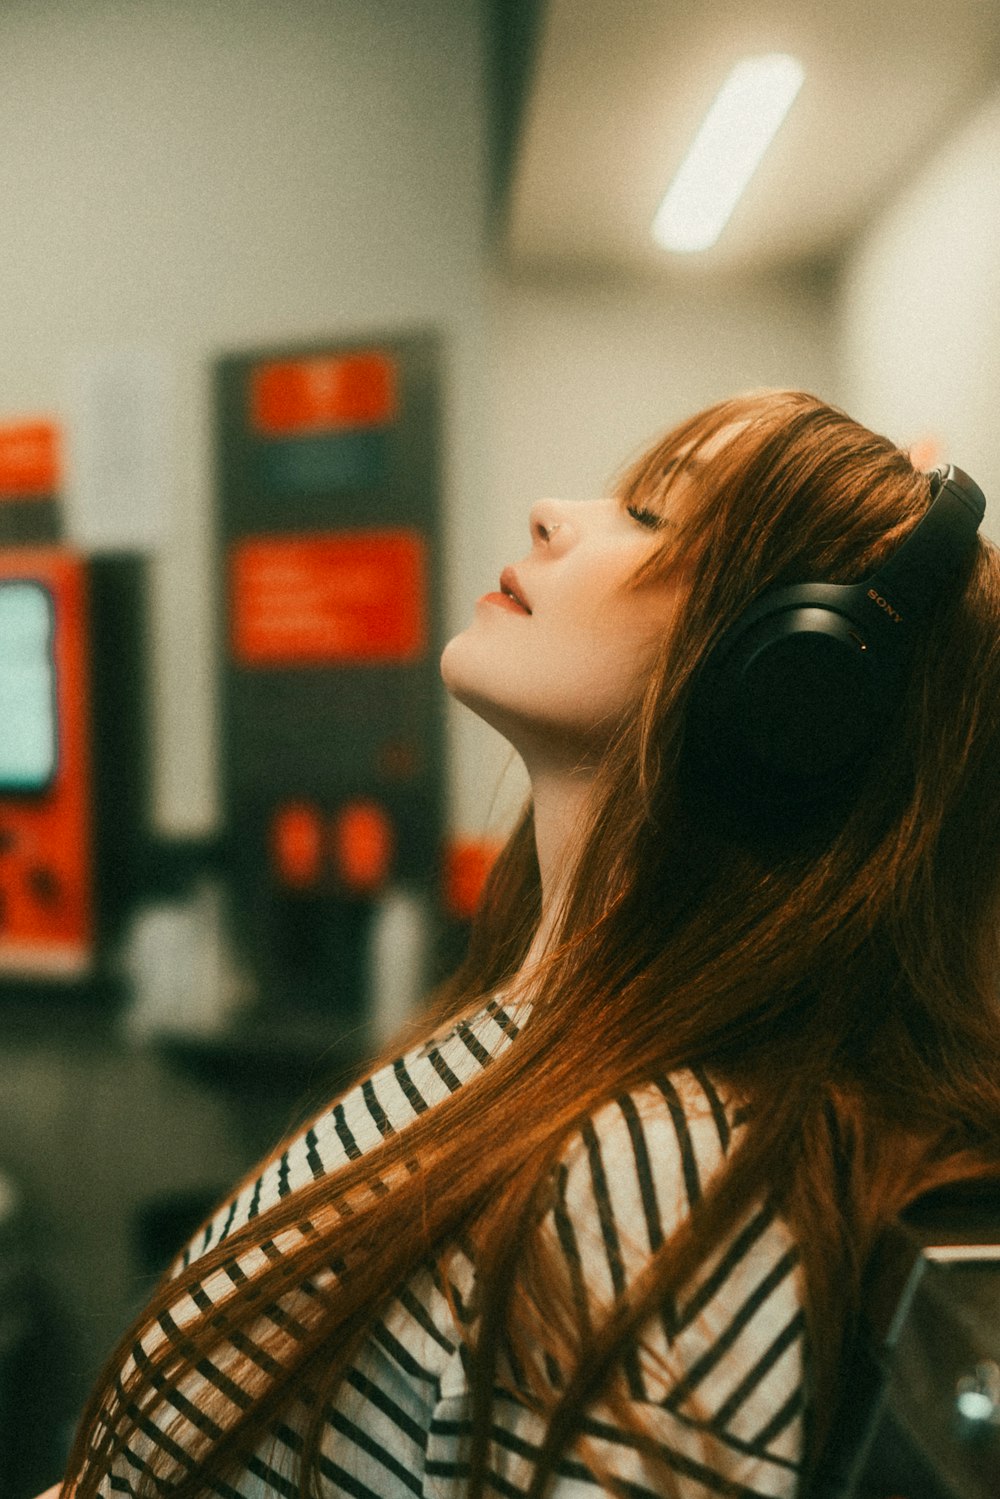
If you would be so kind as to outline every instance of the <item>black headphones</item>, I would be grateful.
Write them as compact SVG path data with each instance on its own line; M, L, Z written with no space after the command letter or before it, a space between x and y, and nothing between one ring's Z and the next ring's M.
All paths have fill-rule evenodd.
M957 581L970 557L985 509L984 494L966 473L950 465L931 473L931 504L926 514L897 551L869 579L850 585L811 583L770 588L753 601L715 646L694 686L689 716L689 745L716 787L739 796L805 801L822 800L851 781L898 707L905 684L905 668L920 627L939 598Z

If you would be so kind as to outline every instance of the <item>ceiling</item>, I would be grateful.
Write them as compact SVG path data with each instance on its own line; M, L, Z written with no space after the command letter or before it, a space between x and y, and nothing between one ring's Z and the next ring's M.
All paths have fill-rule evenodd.
M973 110L1000 76L1000 4L993 0L737 0L549 0L533 7L532 48L519 82L517 131L508 154L503 241L507 258L516 265L554 263L680 272L751 271L831 258ZM679 256L657 248L649 232L655 210L731 64L746 54L789 50L805 64L805 84L717 246L696 256Z

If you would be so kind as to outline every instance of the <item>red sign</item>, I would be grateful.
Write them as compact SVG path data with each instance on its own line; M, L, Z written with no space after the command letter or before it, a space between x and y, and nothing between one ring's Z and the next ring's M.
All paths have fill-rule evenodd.
M59 430L55 423L38 420L0 425L0 499L19 499L51 496L58 490L60 482Z
M268 363L258 366L251 375L250 401L252 425L259 433L275 438L387 425L395 419L397 410L396 365L390 356L374 351Z
M369 664L420 660L427 648L426 543L417 532L406 530L375 530L308 536L250 538L234 544L230 557L231 643L235 660L247 665Z

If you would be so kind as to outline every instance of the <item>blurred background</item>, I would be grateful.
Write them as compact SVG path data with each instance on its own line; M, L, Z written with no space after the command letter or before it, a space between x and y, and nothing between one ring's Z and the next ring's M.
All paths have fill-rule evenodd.
M22 1499L55 1480L85 1391L150 1284L218 1196L406 1016L457 955L488 863L526 789L501 742L446 702L435 672L439 648L528 542L527 510L540 495L595 496L654 434L705 403L755 385L805 386L927 457L960 463L990 496L985 531L1000 535L1000 10L979 0L785 0L620 0L31 0L7 0L0 21L0 1497ZM730 69L743 58L778 53L801 63L802 87L715 245L696 253L665 250L650 234L659 204Z

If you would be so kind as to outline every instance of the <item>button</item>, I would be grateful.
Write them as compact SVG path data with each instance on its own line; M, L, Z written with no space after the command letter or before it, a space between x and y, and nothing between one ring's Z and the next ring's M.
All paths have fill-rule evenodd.
M344 804L336 815L332 830L331 849L335 869L341 882L349 892L358 895L373 895L387 883L395 851L395 834L392 822L384 807L372 800L358 799Z
M315 805L304 802L289 802L276 809L272 819L270 833L270 855L274 872L279 882L289 888L301 890L310 888L318 882L321 870L323 846L323 830L321 814Z

